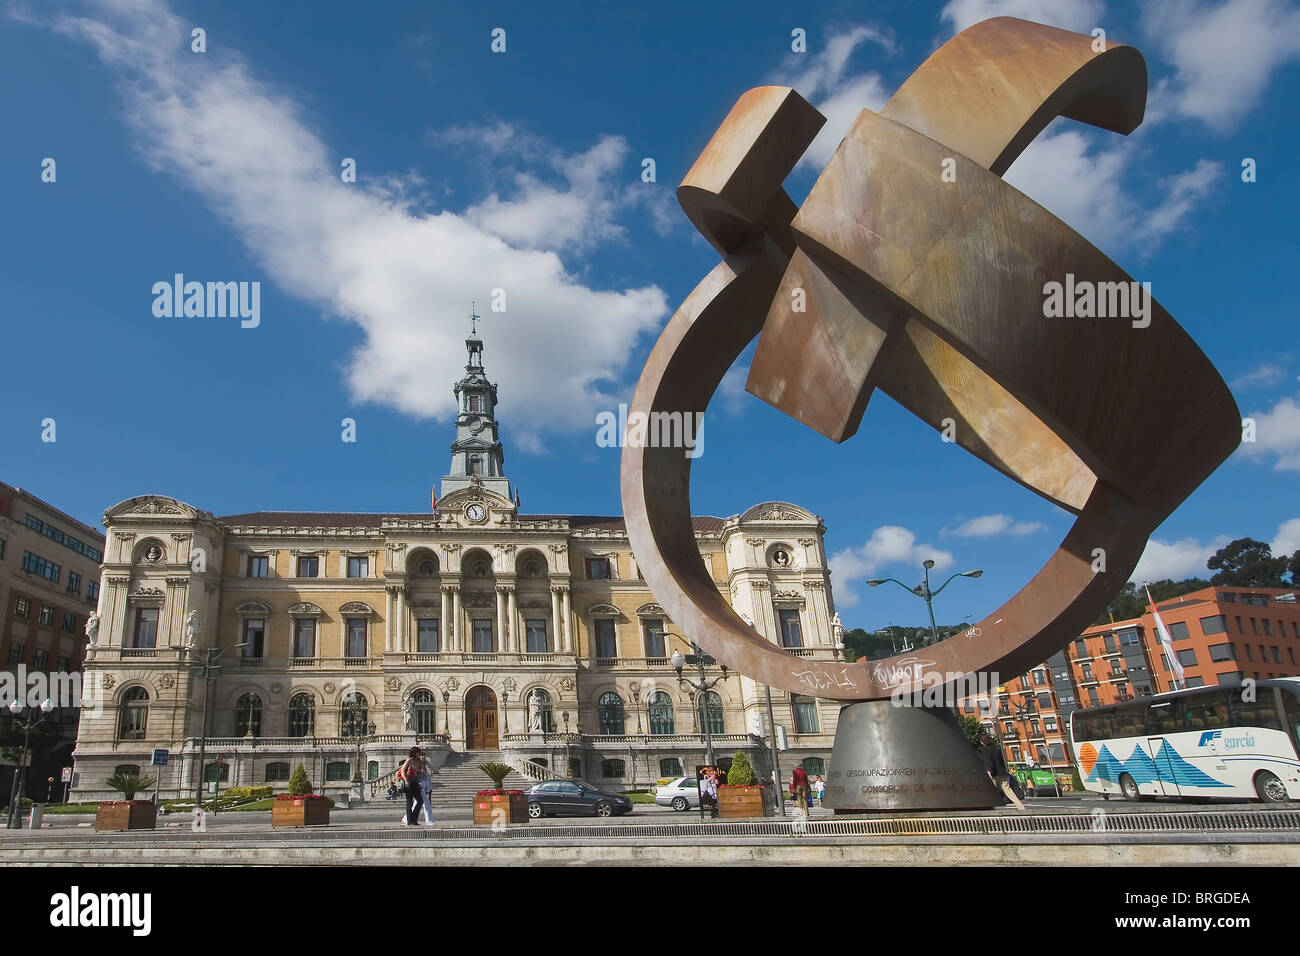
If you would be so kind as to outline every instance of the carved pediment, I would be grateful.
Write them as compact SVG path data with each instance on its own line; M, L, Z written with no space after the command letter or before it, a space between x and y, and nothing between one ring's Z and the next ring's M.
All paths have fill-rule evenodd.
M754 506L741 515L741 522L756 521L790 521L815 523L818 519L808 511L788 503L780 501L769 501Z
M268 605L262 602L256 601L247 601L242 603L235 608L235 612L237 616L246 617L264 617L269 615L270 609Z
M353 601L342 604L339 609L340 613L354 616L358 615L373 616L375 612L368 604L358 601Z
M292 616L321 616L325 612L317 605L310 602L299 602L289 606L288 613Z
M621 613L617 607L613 605L605 603L601 603L590 606L587 611L588 616L620 616Z
M647 617L666 617L667 615L661 605L651 602L638 607L637 612L638 616Z
M107 509L104 513L104 523L134 516L148 517L173 516L189 519L200 518L211 518L210 514L199 510L174 498L168 496L153 494L147 494L129 498Z

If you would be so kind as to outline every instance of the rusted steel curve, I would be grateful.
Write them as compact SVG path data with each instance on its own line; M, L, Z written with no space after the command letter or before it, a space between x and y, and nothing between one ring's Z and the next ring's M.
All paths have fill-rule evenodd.
M1139 53L1123 46L1093 53L1090 38L1004 17L978 24L940 48L903 86L881 116L864 109L798 214L780 184L821 125L821 117L790 89L749 90L730 113L678 190L687 214L725 258L685 300L650 355L629 413L701 412L738 353L761 331L748 390L839 442L855 432L872 390L879 387L933 426L952 418L959 445L1079 517L1054 555L1022 590L968 632L910 656L827 668L795 657L767 642L731 610L700 558L689 514L690 462L681 449L624 447L621 480L629 537L647 584L683 633L747 676L787 689L841 699L877 699L921 688L929 675L1024 670L1061 647L1091 621L1132 572L1150 533L1237 445L1239 412L1215 370L1182 329L1153 299L1145 328L1117 320L1049 320L1042 313L1042 284L1070 270L1086 282L1128 282L1122 270L1062 223L997 176L1057 113L1124 133L1138 125L1147 79ZM806 312L790 309L795 287L806 293ZM1162 436L1159 460L1145 450L1154 434Z

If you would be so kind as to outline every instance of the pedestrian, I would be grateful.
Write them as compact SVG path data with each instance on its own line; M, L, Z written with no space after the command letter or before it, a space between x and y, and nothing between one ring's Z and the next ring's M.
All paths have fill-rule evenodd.
M806 814L811 798L811 793L808 776L802 766L796 766L792 774L791 791L797 806Z
M716 770L710 766L703 770L703 778L701 784L701 805L710 810L710 816L716 818L718 814L718 776Z
M826 786L823 779L819 774L813 784L813 790L818 806L822 805Z
M403 826L418 825L420 811L423 804L423 798L419 781L421 765L420 747L411 747L408 756L397 773L403 783L406 799L406 806L402 822Z
M980 752L986 771L995 787L999 788L1009 801L1020 811L1026 811L1025 807L1016 794L1004 758L1001 747L990 734L985 733L982 738Z
M434 822L434 816L431 801L432 780L427 758L421 749L419 753L419 774L417 780L421 801L423 805L425 814L425 823L431 826Z

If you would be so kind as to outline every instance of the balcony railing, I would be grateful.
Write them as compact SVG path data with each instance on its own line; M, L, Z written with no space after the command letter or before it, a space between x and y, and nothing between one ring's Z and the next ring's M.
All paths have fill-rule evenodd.
M207 737L206 748L210 750L217 748L293 748L302 747L313 750L328 747L356 747L357 738L345 736L315 737ZM376 744L408 744L412 735L390 734L375 734L361 738L363 748ZM415 735L416 743L421 743L449 745L450 737L443 734ZM197 737L188 741L197 750Z
M121 648L120 659L138 659L155 658L157 655L156 648L125 648Z
M382 658L321 657L293 657L286 660L289 669L344 669L377 668L381 666Z
M647 734L601 735L585 735L585 739L593 746L611 746L631 744L682 745L704 747L706 743L704 733L689 734L653 735ZM762 738L749 734L714 734L711 738L715 748L724 745L764 746Z

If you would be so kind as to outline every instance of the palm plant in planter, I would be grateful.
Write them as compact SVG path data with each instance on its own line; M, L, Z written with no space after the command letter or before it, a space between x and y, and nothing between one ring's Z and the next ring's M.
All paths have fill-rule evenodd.
M97 830L155 829L157 808L151 800L135 800L136 794L152 788L155 784L155 778L142 776L133 772L117 772L105 780L105 787L122 792L125 799L121 801L103 801L98 804L95 826Z
M474 822L487 824L504 823L528 823L526 796L522 790L503 790L504 779L515 769L505 763L492 762L479 765L479 769L489 777L493 784L493 789L480 791L476 794L474 806Z
M291 774L287 793L277 795L272 805L272 827L294 827L328 825L332 801L325 796L315 794L304 766L300 762Z
M758 785L758 780L744 751L736 751L732 764L727 773L727 783L718 789L719 814L724 817L738 817L761 816L766 814L768 799L765 787Z

